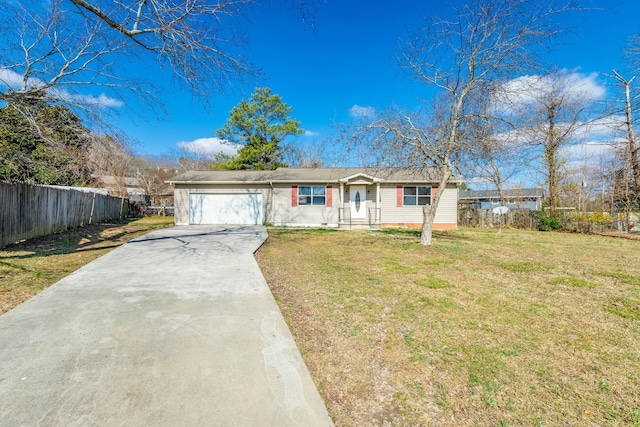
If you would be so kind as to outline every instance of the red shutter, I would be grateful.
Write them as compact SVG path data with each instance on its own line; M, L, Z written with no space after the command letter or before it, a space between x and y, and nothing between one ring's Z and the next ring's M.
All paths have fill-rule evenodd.
M435 197L438 190L438 187L436 186L432 186L431 189L431 195L432 199Z
M397 207L402 207L403 205L403 186L397 186Z
M294 185L295 186L292 186L291 206L293 207L297 207L298 205L298 187Z
M332 207L332 187L331 185L327 185L326 188L326 207Z

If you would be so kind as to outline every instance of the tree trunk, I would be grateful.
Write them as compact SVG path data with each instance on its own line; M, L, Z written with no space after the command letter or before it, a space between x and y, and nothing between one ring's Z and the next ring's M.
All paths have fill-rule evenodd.
M558 177L560 165L557 159L558 156L559 144L556 133L555 124L556 126L556 114L557 104L553 101L547 108L548 118L548 128L545 146L545 162L547 163L548 173L548 195L550 215L553 216L558 203L558 193L559 177Z
M635 194L637 198L640 198L640 169L639 150L636 143L633 125L632 108L630 93L630 85L631 81L628 82L624 81L625 93L625 104L626 124L628 136L628 146L633 175L635 186Z
M635 80L635 76L628 80L625 78L615 70L613 70L613 78L619 81L625 92L624 105L624 111L626 118L625 124L627 132L627 146L631 171L633 175L634 189L635 196L640 202L640 148L637 143L635 138L633 116L633 100L631 96L630 89L631 84Z
M452 174L452 170L451 166L447 164L448 165L440 165L439 170L443 174L434 196L432 187L432 197L431 204L423 206L423 223L421 231L421 236L420 243L423 245L431 245L432 239L433 224L435 220L435 217L439 202Z
M425 245L432 245L432 238L433 224L435 217L435 210L432 205L424 205L423 208L423 222L421 232L420 244Z

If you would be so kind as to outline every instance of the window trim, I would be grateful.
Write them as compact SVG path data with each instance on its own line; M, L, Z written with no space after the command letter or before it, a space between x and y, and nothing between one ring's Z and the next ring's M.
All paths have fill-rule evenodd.
M297 206L322 206L326 207L328 199L327 198L327 192L331 190L327 186L319 185L297 185ZM301 188L310 188L310 194L300 194ZM319 188L323 189L323 194L314 194L314 188ZM316 198L323 198L324 200L323 204L318 203L314 203ZM306 200L307 197L310 198L310 203L301 203L300 200Z
M408 185L402 187L402 206L423 206L432 204L433 186L427 185ZM428 188L428 195L418 195L418 188L422 188ZM406 197L414 197L416 202L415 204L409 204L405 203ZM405 194L405 188L411 188L415 189L415 194L411 195ZM422 198L428 198L428 202L420 205L419 200Z

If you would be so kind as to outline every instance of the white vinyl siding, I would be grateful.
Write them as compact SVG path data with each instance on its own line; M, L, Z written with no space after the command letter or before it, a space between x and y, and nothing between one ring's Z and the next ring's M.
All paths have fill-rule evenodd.
M326 192L331 191L332 207L308 205L292 206L292 184L281 183L253 185L215 185L195 184L176 184L174 195L175 211L175 224L180 225L189 224L189 194L243 194L262 193L262 214L261 223L267 222L277 225L300 226L320 226L337 227L339 222L340 192L340 184L328 184L333 188L326 188ZM397 186L417 186L413 183L383 183L380 187L380 211L382 224L422 224L422 206L397 206ZM436 215L435 224L449 224L454 226L457 222L457 198L458 190L456 185L450 183L444 191ZM375 208L376 185L367 185L367 207ZM349 185L344 185L344 207L349 209ZM325 193L325 204L329 193ZM303 182L297 186L308 185ZM315 183L307 186L315 186Z
M381 220L382 224L421 224L423 220L423 206L405 206L397 207L397 186L402 184L383 184L381 187ZM448 185L444 191L437 210L434 224L457 224L457 198L458 190L456 185Z
M273 202L270 211L267 215L267 220L277 226L287 225L288 226L321 226L338 227L339 186L333 186L330 188L322 186L325 190L325 205L301 205L299 199L297 201L297 206L292 206L292 191L296 191L296 195L299 197L299 188L306 185L302 182L297 189L293 189L292 185L282 184L274 184L273 191ZM332 207L327 207L326 203L329 191L331 191Z

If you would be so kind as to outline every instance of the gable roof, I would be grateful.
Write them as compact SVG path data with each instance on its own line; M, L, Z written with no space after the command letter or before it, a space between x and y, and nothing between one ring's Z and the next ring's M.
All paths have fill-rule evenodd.
M439 176L435 168L414 169L402 168L279 168L275 170L258 171L254 170L236 170L188 171L172 178L166 182L173 185L178 184L245 184L252 183L256 184L277 183L334 183L345 182L355 178L369 179L373 182L402 183L439 183ZM453 175L448 182L453 183L460 183L464 181Z

